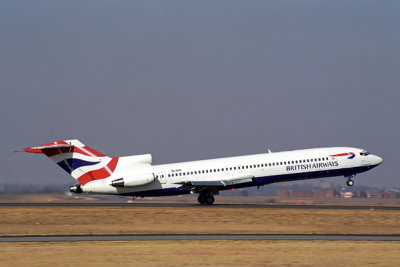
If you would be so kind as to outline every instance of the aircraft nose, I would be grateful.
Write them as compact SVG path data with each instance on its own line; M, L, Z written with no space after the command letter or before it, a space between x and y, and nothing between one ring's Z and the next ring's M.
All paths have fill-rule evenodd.
M378 165L382 163L383 161L384 160L380 157L375 155L373 155L373 159L372 160L374 165Z

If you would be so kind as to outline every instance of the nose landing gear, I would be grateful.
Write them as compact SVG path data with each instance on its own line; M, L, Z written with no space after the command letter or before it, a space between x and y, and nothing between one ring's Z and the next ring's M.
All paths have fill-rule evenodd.
M354 185L354 181L353 180L349 178L346 182L347 185L349 186L353 186Z
M347 178L346 182L347 186L353 186L354 184L354 182L351 178L355 177L355 175L350 175L348 176L344 176Z

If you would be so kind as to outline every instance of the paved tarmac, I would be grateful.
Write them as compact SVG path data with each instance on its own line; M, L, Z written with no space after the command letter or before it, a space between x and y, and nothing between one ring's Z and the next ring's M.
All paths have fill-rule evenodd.
M283 205L277 204L273 205L269 204L225 204L201 205L196 203L158 202L133 202L129 203L123 202L103 202L69 203L60 202L56 203L0 203L0 207L153 207L166 208L170 207L179 208L253 208L276 209L317 209L330 210L334 209L345 210L400 210L400 206L364 206L330 205Z
M302 235L282 234L269 235L259 234L238 234L228 235L224 234L218 235L202 235L197 235L60 235L38 236L4 236L0 237L0 242L68 242L91 241L150 241L183 240L293 240L313 241L318 240L341 241L400 241L400 235L320 235L306 234Z

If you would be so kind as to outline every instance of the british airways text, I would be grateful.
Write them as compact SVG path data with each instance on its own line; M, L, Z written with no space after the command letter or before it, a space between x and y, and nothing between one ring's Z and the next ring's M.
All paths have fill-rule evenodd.
M328 167L334 167L339 165L340 164L336 161L332 161L330 162L319 163L307 164L302 164L296 165L286 166L286 171L304 170L311 169L318 169Z

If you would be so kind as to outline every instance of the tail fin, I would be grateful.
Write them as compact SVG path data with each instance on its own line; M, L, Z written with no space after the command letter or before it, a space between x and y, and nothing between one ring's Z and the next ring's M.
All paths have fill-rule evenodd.
M106 178L112 175L117 165L119 158L110 158L91 148L86 146L78 140L64 140L41 145L36 147L27 148L23 151L30 153L41 153L46 155L83 185L91 181Z

